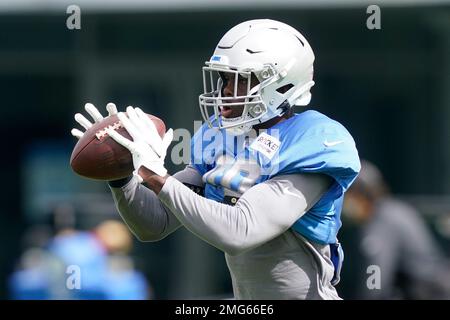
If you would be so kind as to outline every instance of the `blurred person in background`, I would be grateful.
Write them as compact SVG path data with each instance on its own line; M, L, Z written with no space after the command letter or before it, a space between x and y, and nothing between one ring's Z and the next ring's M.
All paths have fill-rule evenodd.
M363 160L360 174L346 194L343 212L344 218L354 223L357 227L357 250L363 261L359 280L354 293L354 298L363 299L446 299L450 298L450 276L448 272L450 266L449 262L439 248L424 220L416 209L389 193L389 189L379 169L371 162ZM369 288L367 280L370 275L365 269L370 266L379 267L380 275L379 288ZM350 280L355 283L354 279Z
M25 232L22 238L23 252L20 257L16 269L9 277L9 295L11 299L27 300L32 299L36 300L59 299L65 299L69 298L65 285L66 281L65 266L62 260L57 256L49 251L49 246L54 240L55 234L66 234L74 232L75 220L75 213L72 206L64 203L56 206L49 214L49 220L47 224L41 224L31 225Z
M12 299L27 300L31 299L36 300L40 300L51 299L54 294L52 291L53 283L58 281L55 276L60 273L63 267L59 260L55 257L48 253L45 247L52 236L52 232L50 227L46 225L35 225L28 228L23 235L23 252L20 257L15 271L10 276L8 280L9 290L9 297Z
M69 298L75 299L140 300L149 298L149 290L147 282L144 276L134 269L133 260L127 255L132 247L132 241L130 233L123 223L111 220L106 220L91 231L65 230L56 235L49 245L49 251L61 260L66 268L70 266L77 266L80 271L81 288L62 291L69 294ZM61 282L66 286L66 281ZM65 273L65 278L69 277Z
M53 237L49 236L45 239L35 232L26 234L27 242L33 243L23 254L20 260L19 267L10 277L10 298L15 299L58 299L135 300L148 299L150 295L149 286L144 276L134 268L133 261L128 255L132 247L132 241L130 233L124 224L118 221L108 220L100 224L91 231L82 231L75 228L75 213L72 207L64 205L56 208L53 214L53 223L56 233ZM80 277L72 283L80 285L69 286L69 283L75 277Z
M133 242L130 232L126 226L121 222L113 220L108 220L95 227L94 234L106 250L108 254L106 278L104 287L104 291L107 299L120 300L140 300L152 298L152 292L143 274L134 268L134 263L129 254L132 248Z

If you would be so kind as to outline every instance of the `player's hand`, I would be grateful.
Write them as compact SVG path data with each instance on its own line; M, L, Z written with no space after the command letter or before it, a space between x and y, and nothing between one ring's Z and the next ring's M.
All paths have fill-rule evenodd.
M102 115L94 105L90 103L86 103L84 107L87 113L91 116L95 123L97 123L104 119ZM85 116L80 113L76 113L74 117L77 123L87 130L94 124L85 117ZM108 103L106 107L109 116L117 114L117 109L115 103ZM75 137L79 139L83 136L84 132L78 129L74 128L71 130L71 134Z
M111 128L107 129L107 133L117 142L126 148L131 152L133 160L134 170L133 174L137 177L142 184L143 179L138 173L142 165L163 178L168 172L164 166L164 160L169 146L173 139L173 130L169 129L165 134L163 138L160 137L155 125L141 109L128 106L126 113L120 112L118 115L120 121L134 141L132 141L126 138Z

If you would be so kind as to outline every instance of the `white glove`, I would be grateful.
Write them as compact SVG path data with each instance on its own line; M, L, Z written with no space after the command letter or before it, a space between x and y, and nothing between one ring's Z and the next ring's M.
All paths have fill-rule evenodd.
M119 120L133 139L133 141L126 138L111 128L107 129L107 133L117 142L129 150L132 154L134 170L133 174L138 177L140 184L144 180L138 174L140 167L143 166L160 176L164 176L168 173L164 165L164 161L168 147L173 139L173 130L169 129L162 139L159 135L156 127L152 120L140 109L127 106L126 114L122 112L118 113Z
M93 118L95 124L97 123L104 119L104 118L98 110L94 105L90 103L85 103L85 109L89 115ZM80 113L76 113L74 118L79 124L87 130L93 125L87 118ZM115 103L108 103L106 107L109 116L117 114L117 109ZM85 134L79 129L73 128L70 133L75 137L79 139Z

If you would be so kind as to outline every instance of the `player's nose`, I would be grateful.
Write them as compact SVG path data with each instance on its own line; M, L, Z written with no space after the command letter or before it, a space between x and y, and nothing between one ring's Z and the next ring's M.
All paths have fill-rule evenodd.
M235 81L228 81L226 85L223 90L223 93L225 97L230 97L234 96L234 86L233 82Z

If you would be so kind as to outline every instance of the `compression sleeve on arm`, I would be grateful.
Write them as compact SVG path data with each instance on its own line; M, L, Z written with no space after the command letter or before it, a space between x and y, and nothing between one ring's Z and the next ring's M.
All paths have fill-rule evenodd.
M114 187L110 185L114 201L120 215L129 228L138 239L142 241L157 241L162 239L179 228L181 224L168 208L164 206L153 191L138 183L137 179L134 176L130 181L121 187ZM203 187L203 183L200 175L194 167L188 165L185 169L176 173L174 178L191 186Z
M331 178L317 174L294 174L276 177L263 183L255 185L242 195L235 206L226 205L197 195L175 179L169 176L158 196L185 227L202 239L230 255L236 255L269 241L287 230L310 208L314 205L331 185Z

